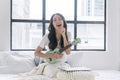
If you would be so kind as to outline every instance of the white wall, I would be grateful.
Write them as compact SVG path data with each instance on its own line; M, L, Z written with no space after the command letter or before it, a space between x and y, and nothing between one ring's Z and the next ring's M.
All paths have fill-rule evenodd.
M107 51L103 51L99 52L100 51L88 52L79 52L79 54L75 55L73 53L69 59L72 63L78 62L80 65L82 62L82 65L88 66L94 69L114 69L118 70L120 66L119 67L120 62L120 58L119 60L120 54L120 49L119 51L120 45L120 27L119 29L120 23L120 8L119 6L120 0L108 0L107 5ZM10 0L0 0L0 51L9 51L10 45Z
M118 31L119 30L118 34L120 34L120 5L119 7L119 11L118 9L119 13L118 11L119 16L118 17L119 19L118 24L118 29L119 27ZM118 35L119 39L119 49L120 47L120 35ZM119 59L119 71L120 69L120 58ZM120 57L120 48L118 52L119 56ZM120 1L119 0L119 2L120 2ZM119 4L119 3L118 2L118 4Z
M0 0L0 51L7 50L9 50L10 46L10 0Z

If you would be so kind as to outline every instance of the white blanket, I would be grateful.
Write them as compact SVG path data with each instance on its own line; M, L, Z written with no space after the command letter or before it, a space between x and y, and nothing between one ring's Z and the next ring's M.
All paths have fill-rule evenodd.
M94 80L94 76L92 72L93 71L83 71L85 70L79 71L64 71L60 69L59 70L56 74L56 77L48 77L44 75L43 76L45 67L49 66L49 64L47 63L43 63L41 64L37 67L34 68L31 72L23 73L19 74L19 76L24 77L24 79L20 79L23 80L25 79L26 76L26 79L35 80L34 79L35 78L39 78L39 79L40 80L79 80L77 79L82 80ZM67 64L66 64L59 65L59 68L63 68L64 66L64 68L71 67ZM35 79L36 80L39 80L37 79ZM38 76L40 77L37 77Z

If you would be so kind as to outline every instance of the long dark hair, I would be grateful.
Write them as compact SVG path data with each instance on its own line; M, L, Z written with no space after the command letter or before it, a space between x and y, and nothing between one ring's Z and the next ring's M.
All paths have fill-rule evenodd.
M48 33L48 38L50 42L49 43L49 49L54 50L57 46L57 41L55 29L53 23L53 18L55 15L59 15L62 19L64 23L64 27L66 31L65 30L65 34L68 41L67 32L67 24L65 20L65 19L62 14L58 13L55 14L53 14L50 20L50 23L48 28L49 34ZM62 49L64 46L63 37L61 36L60 45Z

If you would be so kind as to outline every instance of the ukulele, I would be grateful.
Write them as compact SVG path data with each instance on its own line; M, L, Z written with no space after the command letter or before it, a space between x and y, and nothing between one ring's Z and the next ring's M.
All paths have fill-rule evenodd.
M72 46L72 45L76 45L81 42L80 38L76 38L73 42L72 40L72 43L68 45L63 48L59 49L60 48L56 48L52 51L49 51L45 54L54 54L58 52L61 53ZM57 62L56 59L57 58L46 58L46 61L51 64L55 64Z

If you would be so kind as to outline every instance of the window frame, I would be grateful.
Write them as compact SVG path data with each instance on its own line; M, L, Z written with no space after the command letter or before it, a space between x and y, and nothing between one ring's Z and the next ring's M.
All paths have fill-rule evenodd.
M77 46L74 46L74 50L73 48L72 51L106 51L106 0L104 0L104 21L77 21L77 0L74 0L74 19L72 20L67 20L67 23L71 23L74 24L74 39L76 39L77 35L77 24L90 24L88 23L93 24L103 24L104 26L104 49L77 49ZM46 20L45 13L46 15L46 8L45 10L46 4L46 0L42 0L42 5L43 3L42 9L43 7L42 12L42 20L27 19L12 19L12 1L14 0L11 0L10 11L11 11L10 14L10 50L13 51L33 51L36 49L13 49L12 46L12 23L17 22L23 23L21 22L26 23L24 22L28 23L27 22L37 23L41 23L43 26L43 30L42 37L45 33L45 27L46 23L49 23L49 20Z

